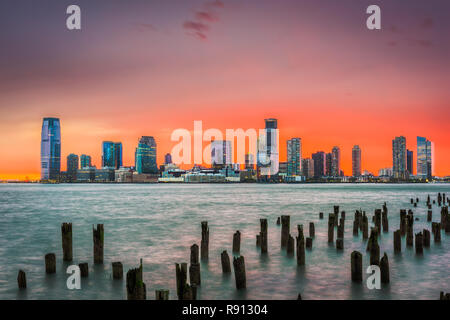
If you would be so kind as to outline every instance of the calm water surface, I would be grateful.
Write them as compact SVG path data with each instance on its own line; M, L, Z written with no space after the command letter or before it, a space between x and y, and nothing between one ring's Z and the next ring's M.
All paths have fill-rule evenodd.
M125 281L112 281L111 261L122 261L125 271L138 266L141 257L144 264L144 281L147 286L147 297L154 300L154 289L169 288L171 300L176 298L174 262L189 262L190 246L196 242L200 246L201 232L200 222L207 219L210 229L210 260L201 265L202 284L198 293L199 299L296 299L298 292L305 299L438 299L440 291L450 292L450 235L442 233L442 243L424 249L424 256L416 256L413 249L405 247L405 238L402 238L402 254L393 255L393 231L399 227L399 210L411 208L419 219L414 225L415 232L432 226L426 220L427 209L424 202L428 193L435 197L439 191L450 195L450 184L391 185L353 184L264 185L260 184L204 185L58 185L4 184L0 187L0 299L126 299ZM367 268L369 257L365 250L366 242L352 235L354 210L361 208L368 213L370 222L375 208L380 208L385 200L388 204L390 233L380 235L381 256L386 251L390 262L391 283L380 290L368 290L364 284L352 284L350 280L350 254L354 249L363 253L363 269ZM303 224L307 236L309 222L315 222L316 232L312 250L306 252L306 266L298 269L295 258L288 258L280 248L280 227L276 225L276 218L282 214L291 216L291 233L297 234L297 224ZM67 290L65 271L68 265L62 262L61 235L60 226L62 222L73 222L74 264L89 262L89 278L82 279L82 290ZM241 253L245 258L247 274L247 290L236 292L234 285L234 276L222 276L219 253L226 249L231 254L232 236L237 229L242 233ZM336 203L346 212L344 249L341 253L327 243L327 217ZM92 247L92 224L105 224L105 264L93 266ZM259 232L259 218L268 218L269 255L262 258L255 245L255 237ZM57 253L57 274L45 275L44 255L50 252ZM17 273L20 268L27 272L28 289L21 291L17 290ZM433 221L440 221L440 208L433 206ZM411 197L422 199L417 208L412 208L409 202ZM325 212L325 219L319 220L319 211Z

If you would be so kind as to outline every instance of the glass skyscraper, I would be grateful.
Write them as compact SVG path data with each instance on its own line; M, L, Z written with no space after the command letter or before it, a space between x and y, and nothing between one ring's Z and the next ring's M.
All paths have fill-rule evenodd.
M144 136L140 138L135 154L135 161L136 171L140 174L144 173L151 174L157 174L158 172L156 157L157 155L156 151L157 146L155 140L152 136Z
M417 139L417 176L424 178L431 178L433 174L433 154L434 144L430 141L423 137L418 136Z
M80 158L80 162L81 168L91 167L92 166L91 161L91 156L82 154Z
M402 136L395 138L392 143L393 147L392 146L393 154L393 174L395 178L402 179L406 179L407 165L406 142L406 138Z
M413 175L413 151L409 150L407 150L407 170L410 175Z
M331 175L335 177L341 176L340 175L340 170L341 172L340 163L340 148L336 146L332 148L332 156L331 171Z
M358 144L352 147L352 175L353 177L357 177L361 176L361 150Z
M302 161L301 152L301 139L299 138L293 138L287 141L287 175L290 176L300 176L301 174L301 159Z
M316 178L320 178L324 176L326 172L326 156L325 152L321 151L312 154L312 158L314 165L313 164L314 170L314 177Z
M69 154L67 157L67 177L69 181L75 181L77 178L77 171L79 168L79 159L78 155L74 154Z
M122 165L122 143L118 142L105 141L103 142L102 153L102 167L105 168L112 168L119 169Z
M58 118L44 118L42 127L41 136L41 180L58 180L60 175L61 155L61 143L60 122Z

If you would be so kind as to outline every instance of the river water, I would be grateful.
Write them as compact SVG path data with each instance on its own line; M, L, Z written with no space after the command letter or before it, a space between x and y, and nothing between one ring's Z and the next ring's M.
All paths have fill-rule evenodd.
M450 292L450 235L442 232L442 244L435 244L432 238L430 248L425 248L423 256L416 256L413 248L407 248L403 237L401 254L393 255L393 231L399 228L399 210L412 208L419 221L414 222L414 232L432 228L426 220L427 209L425 203L428 193L435 199L438 192L450 193L450 184L203 184L154 184L150 185L88 184L41 185L37 184L0 184L0 299L126 299L126 281L112 280L111 261L122 261L125 271L138 266L142 257L148 299L155 299L154 289L170 289L170 299L176 299L175 263L189 262L190 246L196 242L200 246L202 220L207 220L210 228L210 261L201 264L202 284L198 291L198 299L295 299L300 292L304 299L438 299L440 291ZM369 290L365 284L368 275L363 274L363 284L353 284L350 279L350 255L355 249L363 253L363 270L369 265L369 255L365 252L366 242L352 234L354 211L361 208L369 214L369 223L375 209L380 207L387 201L390 232L380 236L381 257L385 251L389 258L391 282L380 289ZM276 226L276 218L282 214L291 216L291 233L297 236L297 224L303 224L307 237L309 221L315 223L316 234L312 250L306 250L306 267L297 268L295 257L289 258L280 248L280 226ZM89 277L81 281L82 290L69 290L66 285L68 264L62 261L61 235L60 226L62 222L73 222L73 243L74 263L89 262ZM220 253L226 249L231 256L232 236L237 229L241 232L241 253L245 258L247 277L247 290L235 290L234 275L222 276ZM344 250L339 252L327 243L327 214L333 211L333 205L340 205L340 210L346 210ZM93 265L92 224L103 223L105 227L104 265ZM255 237L259 232L259 218L268 218L269 255L263 258L255 245ZM57 273L52 275L45 275L44 254L54 252L57 258ZM19 269L26 271L28 288L24 290L17 290L17 274ZM440 221L440 209L436 204L433 208L433 221ZM411 197L420 197L418 208L413 208L409 201ZM324 220L319 220L320 211L324 212Z

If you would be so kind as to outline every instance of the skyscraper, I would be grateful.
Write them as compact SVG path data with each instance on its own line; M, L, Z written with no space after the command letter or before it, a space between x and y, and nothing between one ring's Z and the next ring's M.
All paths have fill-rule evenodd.
M312 153L312 158L314 165L314 177L317 178L323 177L325 175L326 167L326 156L324 152L320 151L313 154Z
M92 165L91 160L91 156L83 154L82 154L80 158L80 167L82 168L91 167Z
M211 164L213 168L219 169L223 168L227 165L232 165L232 150L231 141L219 140L212 140L211 143Z
M325 160L326 158L325 167L325 176L331 177L332 175L332 153L326 153Z
M79 168L79 159L78 155L74 154L69 154L67 157L67 177L69 181L76 181L77 177L77 171Z
M418 135L417 140L417 176L425 179L426 178L430 179L433 175L434 168L433 163L434 143L428 140L424 137L419 137Z
M358 144L352 147L352 175L353 177L357 177L361 176L361 150Z
M172 157L170 153L167 153L165 156L165 164L171 164L172 162Z
M301 162L302 158L301 153L301 139L299 138L293 138L287 141L287 175L290 176L300 176L301 174Z
M408 173L412 175L413 173L413 151L409 150L407 150L407 169Z
M402 136L396 138L392 141L393 161L393 176L398 179L406 179L407 166L406 145L406 138Z
M266 146L267 156L270 161L269 172L266 173L271 176L277 174L279 170L279 161L278 136L277 119L271 118L267 118L269 119L265 119L265 124Z
M157 150L157 146L155 140L152 136L142 136L139 141L138 146L135 153L135 159L136 171L141 174L141 173L154 174L158 173L157 160L156 162Z
M314 176L314 163L313 159L309 158L305 159L302 159L302 175L305 176L306 179L315 177Z
M102 154L102 167L107 168L105 167L119 169L122 165L122 143L120 142L115 143L115 142L108 141L104 141L103 143Z
M340 163L340 148L336 146L332 148L331 171L331 176L336 177L340 176L340 170L341 172Z
M58 118L44 118L42 127L41 136L41 180L56 180L59 178L61 161L61 143L60 122Z

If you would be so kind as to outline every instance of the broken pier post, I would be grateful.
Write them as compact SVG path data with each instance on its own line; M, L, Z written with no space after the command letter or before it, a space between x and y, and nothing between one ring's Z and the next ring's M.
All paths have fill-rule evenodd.
M390 281L389 264L388 257L386 253L384 253L384 254L380 261L380 267L381 279L381 283L389 283Z
M190 283L194 285L199 286L201 283L200 267L199 258L199 248L197 244L193 244L190 249L191 250L190 259L189 273L190 279Z
M113 279L122 279L123 277L123 266L121 262L112 262Z
M104 249L104 225L102 224L97 224L97 228L93 228L93 243L94 259L94 263L98 264L102 264L103 263L103 259L104 253L103 255Z
M72 223L62 223L61 227L62 241L63 257L63 261L69 261L69 262L73 260L72 241Z
M362 266L362 255L361 253L357 251L353 251L351 254L351 278L353 282L362 282L362 275L363 271Z
M268 232L267 219L260 219L260 240L261 252L262 254L266 254L268 251Z
M232 252L235 253L240 253L241 235L240 231L238 229L233 235L233 239Z
M158 289L160 290L155 290L155 300L169 300L169 290L168 290Z
M17 278L18 286L19 289L23 289L27 288L26 277L26 275L24 271L23 270L19 270Z
M146 300L146 286L143 280L143 271L142 258L141 260L139 268L130 269L127 273L126 278L127 300Z
M52 274L56 272L56 257L54 253L49 253L45 255L45 269L47 274Z
M282 229L281 230L281 248L286 248L289 236L290 230L290 216L286 215L282 215L281 218Z
M88 263L81 263L79 264L80 272L80 276L83 277L88 277L89 275L89 270Z
M233 262L234 271L235 275L236 288L239 290L240 289L245 289L246 287L246 278L245 265L245 261L243 256L238 256L240 257L234 257Z
M209 231L208 222L206 221L202 221L201 224L202 233L201 246L201 259L205 261L208 260L209 254Z
M228 254L226 250L224 250L221 254L221 259L222 271L224 274L231 273L231 268L230 259Z

